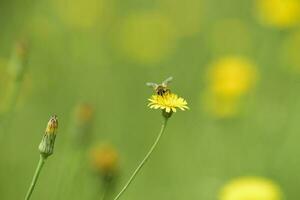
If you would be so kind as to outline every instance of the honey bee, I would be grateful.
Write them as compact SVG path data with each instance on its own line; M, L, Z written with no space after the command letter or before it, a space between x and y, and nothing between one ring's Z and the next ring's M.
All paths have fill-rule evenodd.
M169 77L160 84L150 82L146 83L146 85L153 88L157 95L163 96L165 94L169 93L170 91L169 87L168 89L168 84L172 81L173 77Z

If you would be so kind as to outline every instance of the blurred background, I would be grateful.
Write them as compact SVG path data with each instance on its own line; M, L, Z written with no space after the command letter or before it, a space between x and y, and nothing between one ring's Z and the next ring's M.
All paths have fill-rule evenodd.
M0 199L24 199L39 157L38 147L50 116L56 114L59 120L59 128L53 156L48 158L31 199L55 200L64 199L101 199L106 192L106 199L112 199L128 179L153 142L161 126L161 112L147 108L147 100L154 91L144 85L147 81L160 82L171 75L175 79L170 85L171 90L185 98L189 104L190 111L176 113L171 118L162 141L150 160L121 199L149 199L262 200L299 199L300 165L299 127L300 113L300 0L156 0L148 1L126 0L50 0L44 1L22 0L0 0L0 7L0 169Z

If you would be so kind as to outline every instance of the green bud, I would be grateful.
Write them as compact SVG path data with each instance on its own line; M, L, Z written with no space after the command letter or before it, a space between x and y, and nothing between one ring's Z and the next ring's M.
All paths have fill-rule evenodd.
M47 125L45 133L39 146L39 150L41 155L45 158L53 154L54 145L56 136L56 134L58 127L58 123L57 116L52 116L49 121Z

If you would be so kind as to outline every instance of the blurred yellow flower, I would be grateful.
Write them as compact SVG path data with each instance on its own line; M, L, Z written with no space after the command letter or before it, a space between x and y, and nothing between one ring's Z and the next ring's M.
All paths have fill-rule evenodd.
M241 97L248 93L255 84L257 79L257 75L256 68L248 59L241 57L228 56L221 58L210 64L207 75L207 89L203 92L204 102L204 106L205 110L214 115L221 118L232 117L238 113L241 101Z
M90 104L86 103L82 103L78 104L75 110L75 114L76 122L79 124L86 124L90 122L93 119L94 115L94 110L92 106Z
M90 153L91 158L91 162L92 166L94 169L95 170L101 173L102 173L103 176L110 176L114 175L117 171L118 170L119 156L115 148L114 149L111 145L105 144L106 145L101 145L93 148Z
M176 110L177 108L183 110L189 109L187 105L187 101L182 98L177 96L177 95L170 92L167 93L163 95L151 95L153 96L149 99L150 103L148 105L150 108L155 109L159 109L164 110L168 113L172 112L176 112Z
M143 64L154 63L158 62L164 59L171 53L174 48L176 41L176 32L174 27L170 20L167 17L155 12L149 12L137 14L139 13L132 14L127 17L123 21L116 32L116 48L119 48L120 52L125 55L132 60Z
M282 196L281 191L278 185L272 181L268 179L260 177L242 177L231 181L225 185L222 189L220 193L219 200L281 200Z
M299 24L300 16L300 1L298 0L256 0L256 4L257 12L261 21L265 24L279 28L286 28L294 26L298 24Z
M224 57L211 64L210 69L209 68L208 78L210 90L214 93L218 95L230 97L238 97L244 94L250 90L253 86L256 80L257 76L256 70L254 66L248 59L240 57Z

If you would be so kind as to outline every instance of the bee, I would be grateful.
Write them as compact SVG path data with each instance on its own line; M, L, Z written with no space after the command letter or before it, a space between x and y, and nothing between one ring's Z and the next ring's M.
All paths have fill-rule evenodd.
M168 88L168 84L172 81L173 77L169 77L160 84L150 82L146 83L146 85L153 88L157 95L163 96L164 95L170 92L170 89Z

